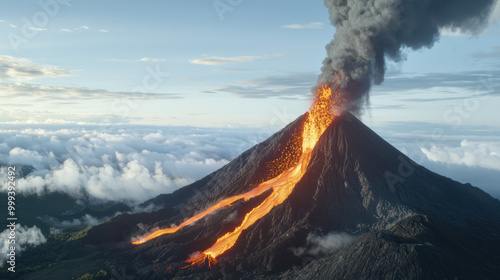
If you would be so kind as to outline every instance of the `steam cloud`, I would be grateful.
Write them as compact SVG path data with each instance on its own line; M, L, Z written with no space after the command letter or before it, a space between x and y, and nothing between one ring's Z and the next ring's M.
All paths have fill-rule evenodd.
M323 236L317 235L313 233L309 233L306 239L306 247L292 248L292 252L297 256L308 255L319 256L328 255L344 247L356 238L348 233L342 232L332 232Z
M440 30L444 29L469 34L477 34L485 28L496 0L366 0L325 0L324 4L328 7L331 22L336 28L334 39L326 46L327 57L323 62L322 72L318 80L318 86L334 83L335 73L339 73L343 77L337 82L341 87L350 104L345 104L346 108L355 111L360 109L360 105L368 101L368 92L372 84L380 85L384 80L386 58L398 62L404 59L402 48L408 48L415 50L425 47L430 48L440 38Z

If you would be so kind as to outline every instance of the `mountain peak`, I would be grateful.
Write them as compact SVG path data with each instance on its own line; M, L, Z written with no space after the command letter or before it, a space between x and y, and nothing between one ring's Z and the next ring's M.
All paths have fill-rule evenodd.
M183 261L193 254L212 246L217 239L240 225L248 212L260 204L271 194L271 189L248 200L239 200L176 232L158 237L142 244L125 250L122 258L131 259L139 274L149 275L158 264L181 269L171 273L178 277L197 277L201 279L210 275L221 278L223 273L236 277L252 279L255 274L268 273L278 273L303 264L304 256L293 254L293 248L308 246L310 234L322 236L332 232L338 232L352 236L363 236L383 231L398 224L397 233L409 236L417 232L401 232L401 222L415 216L420 226L407 228L424 229L430 225L420 214L433 220L432 224L443 222L472 231L484 230L494 232L500 228L500 202L477 188L459 183L434 173L416 163L388 143L350 113L344 113L336 118L321 136L314 149L307 169L286 200L242 232L232 247L221 255L216 266L209 273L202 268L197 272L185 270ZM117 217L110 222L91 229L88 233L88 239L96 243L117 241L145 232L136 225L146 223L149 229L166 228L180 223L224 199L247 192L260 183L293 166L301 154L296 151L297 138L302 132L303 115L265 141L249 149L225 166L202 179L171 194L163 195L144 203L154 203L164 208L156 212ZM285 154L290 157L281 165L272 165ZM109 234L119 229L120 235ZM270 165L275 169L268 171Z

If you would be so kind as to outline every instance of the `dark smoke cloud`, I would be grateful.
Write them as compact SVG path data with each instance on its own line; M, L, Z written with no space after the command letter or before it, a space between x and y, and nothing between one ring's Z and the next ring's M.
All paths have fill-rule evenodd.
M324 0L325 5L329 8L330 19L336 30L333 40L326 46L327 57L323 62L322 73L318 80L318 85L334 83L334 74L337 72L343 77L338 81L350 103L347 109L356 111L362 103L368 101L368 92L372 84L379 85L384 81L385 69L385 60L389 59L398 62L404 59L402 52L403 47L415 50L425 47L430 48L440 38L440 28L468 34L477 34L483 30L487 24L493 7L497 0L352 0Z

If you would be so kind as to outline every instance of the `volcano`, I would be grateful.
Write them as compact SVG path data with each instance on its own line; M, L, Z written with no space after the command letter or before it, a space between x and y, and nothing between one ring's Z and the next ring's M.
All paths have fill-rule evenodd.
M385 141L350 113L343 113L331 122L315 145L305 172L286 199L242 232L232 247L215 259L204 259L195 266L186 265L185 260L196 256L214 244L220 237L238 227L248 213L272 195L272 190L265 191L247 200L238 200L170 234L162 235L136 246L124 246L112 249L103 262L118 269L125 264L138 279L400 279L500 279L500 202L476 187L459 183L434 173L416 163ZM304 115L265 141L248 150L225 166L202 179L171 194L161 195L144 203L152 203L163 208L155 212L119 216L88 231L87 242L104 246L109 243L126 241L135 236L158 229L174 227L226 198L247 192L296 163L300 155L292 144L303 129ZM333 236L349 236L347 246L324 250L317 246L327 247ZM286 154L289 161L276 166L276 160ZM311 235L322 242L311 244Z

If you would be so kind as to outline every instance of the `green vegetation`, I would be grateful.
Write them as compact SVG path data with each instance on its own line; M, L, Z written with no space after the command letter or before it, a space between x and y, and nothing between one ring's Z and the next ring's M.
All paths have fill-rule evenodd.
M107 272L103 270L101 270L95 274L87 273L80 277L75 280L105 280L110 279L110 276L108 276Z
M77 240L87 236L88 232L92 227L93 226L90 226L80 231L76 232L63 233L55 234L51 235L50 237L56 240L65 242Z

